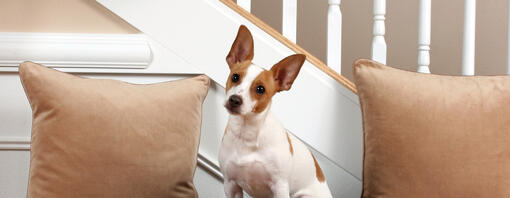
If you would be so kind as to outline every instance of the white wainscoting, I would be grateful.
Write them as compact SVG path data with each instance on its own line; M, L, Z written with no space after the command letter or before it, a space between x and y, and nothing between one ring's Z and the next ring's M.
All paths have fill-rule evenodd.
M25 198L27 189L28 181L29 170L30 154L28 151L12 150L0 150L0 197L5 198Z

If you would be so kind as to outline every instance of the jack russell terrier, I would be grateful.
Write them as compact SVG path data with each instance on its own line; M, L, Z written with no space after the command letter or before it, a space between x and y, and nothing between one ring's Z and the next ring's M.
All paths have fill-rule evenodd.
M245 26L241 26L226 60L230 68L230 73L226 86L226 98L225 106L230 115L221 146L219 156L220 169L224 176L224 190L228 198L243 198L243 190L255 198L332 198L331 194L322 171L314 156L301 141L288 132L270 111L271 101L272 96L277 92L289 90L305 60L305 55L297 54L289 56L274 65L270 70L266 70L253 64L254 50L253 38L249 30Z

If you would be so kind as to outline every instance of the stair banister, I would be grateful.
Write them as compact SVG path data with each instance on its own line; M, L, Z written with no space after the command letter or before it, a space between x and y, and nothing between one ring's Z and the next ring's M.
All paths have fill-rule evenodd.
M462 60L462 75L474 75L475 69L474 62L475 64L475 30L476 8L476 0L465 0L464 4L464 16L463 37Z
M291 41L295 43L296 43L297 21L297 0L283 0L282 5L283 3L282 18L282 34Z
M251 12L251 0L237 0L237 4L243 8L248 12Z
M328 24L327 35L327 63L329 67L341 74L342 39L342 15L340 7L341 0L329 0L328 3L329 3L327 23Z
M385 34L385 22L386 4L386 0L374 0L374 7L373 11L374 13L373 36L372 49L371 54L372 60L379 62L386 65L386 60L387 48L384 36Z
M506 74L509 74L510 76L510 14L508 14L507 36L507 63ZM510 11L510 0L509 0L507 4L508 4L507 10Z
M431 29L431 0L419 0L419 20L418 51L418 72L425 73L430 73L429 64L430 66L430 55L429 50L430 52Z

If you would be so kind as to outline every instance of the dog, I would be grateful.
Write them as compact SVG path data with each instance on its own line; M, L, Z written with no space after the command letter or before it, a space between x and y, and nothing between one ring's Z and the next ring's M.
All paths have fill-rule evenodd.
M252 63L254 54L253 39L249 30L243 25L239 28L237 36L226 59L230 72L226 86L226 97L225 106L230 115L222 141L219 156L220 169L224 176L224 188L227 198L243 198L243 190L254 198L331 198L332 196L322 171L314 156L302 142L287 131L284 127L270 111L272 97L277 92L289 90L297 76L307 56L300 54L295 54L287 57L272 66L270 70L266 70Z

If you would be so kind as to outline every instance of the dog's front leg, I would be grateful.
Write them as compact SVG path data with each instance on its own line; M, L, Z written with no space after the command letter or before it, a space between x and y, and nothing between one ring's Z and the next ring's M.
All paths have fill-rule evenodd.
M224 190L227 198L243 198L243 191L241 187L234 182L235 181L225 179L224 184Z
M290 195L288 182L280 181L278 182L277 182L272 186L272 190L273 192L274 198L290 198Z

